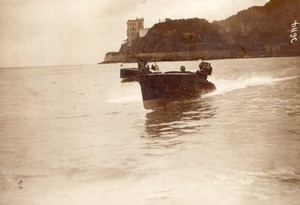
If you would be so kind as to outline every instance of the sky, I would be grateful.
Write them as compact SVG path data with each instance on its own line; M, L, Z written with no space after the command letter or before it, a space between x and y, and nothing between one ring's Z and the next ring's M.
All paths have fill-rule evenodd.
M203 18L211 22L215 20L223 20L237 13L238 11L246 9L252 6L262 6L269 0L160 0L67 0L0 0L0 67L46 66L57 65L94 64L104 61L105 53L119 50L122 42L127 39L126 32L128 19L144 18L144 24L146 28L150 28L156 23L167 18L176 19L199 18Z

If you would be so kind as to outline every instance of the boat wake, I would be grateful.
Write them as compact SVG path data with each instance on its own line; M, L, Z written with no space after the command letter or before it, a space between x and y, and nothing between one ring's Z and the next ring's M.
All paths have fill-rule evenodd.
M214 83L217 89L214 92L204 95L204 97L219 95L236 90L243 89L254 86L265 85L276 83L283 81L294 79L300 77L289 77L275 78L267 76L242 77L235 80L223 79L216 79L213 75L210 79L211 82Z
M254 86L274 84L283 81L299 78L300 76L275 78L268 76L263 76L241 77L235 80L229 79L217 79L213 76L211 76L209 80L211 82L216 86L216 90L210 93L204 95L201 97L207 97L226 94L225 93ZM121 96L119 93L111 94L112 95L103 101L110 104L123 104L142 101L141 100L141 96L140 89L137 85L134 89L130 88L130 89L125 88L121 93Z

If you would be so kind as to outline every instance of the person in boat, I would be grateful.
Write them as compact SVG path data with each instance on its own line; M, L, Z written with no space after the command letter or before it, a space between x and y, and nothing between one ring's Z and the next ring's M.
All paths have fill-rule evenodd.
M147 64L145 67L146 72L150 72L150 66Z
M143 60L139 60L138 63L138 69L141 71L146 71L147 67L146 69L147 63L147 62Z
M182 65L181 64L180 69L181 72L185 72L186 69L184 65Z
M151 65L151 70L158 72L159 72L159 68L157 64L156 63L155 61L154 64Z
M199 65L199 70L196 71L196 75L197 73L199 77L202 78L207 79L208 74L209 75L211 75L212 71L212 68L210 64L211 63L204 62L202 61Z
M155 65L153 63L151 66L151 70L157 71L156 70Z

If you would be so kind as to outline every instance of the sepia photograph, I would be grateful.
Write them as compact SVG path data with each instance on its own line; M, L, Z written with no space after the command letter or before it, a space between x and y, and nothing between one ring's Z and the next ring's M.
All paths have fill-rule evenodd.
M300 0L135 0L76 0L0 0L0 200L1 205L197 205L300 205Z

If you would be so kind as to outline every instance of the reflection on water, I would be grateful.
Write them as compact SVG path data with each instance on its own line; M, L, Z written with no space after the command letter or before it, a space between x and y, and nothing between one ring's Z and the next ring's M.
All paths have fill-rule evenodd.
M199 99L197 100L192 100L180 101L174 102L166 106L146 114L145 127L148 135L143 137L152 139L154 140L158 138L160 143L164 143L163 138L168 142L162 146L173 146L177 144L182 144L176 138L183 135L191 134L199 132L204 132L210 125L206 120L216 115L216 107L211 106L211 102L206 99Z

